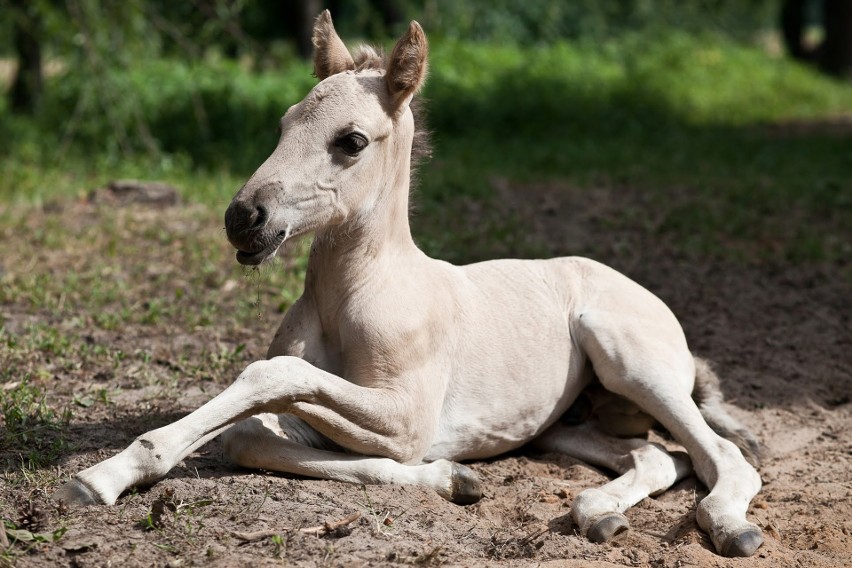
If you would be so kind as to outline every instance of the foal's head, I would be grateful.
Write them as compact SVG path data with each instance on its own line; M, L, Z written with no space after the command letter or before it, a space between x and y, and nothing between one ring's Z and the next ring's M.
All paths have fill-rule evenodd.
M335 226L363 223L394 198L394 189L407 190L414 125L410 104L426 75L427 43L421 27L414 21L394 48L387 64L370 48L363 48L353 57L335 32L329 12L325 11L318 18L313 32L315 74L321 81L302 101L291 107L280 121L280 138L276 148L233 199L225 214L228 239L238 249L237 260L243 264L258 264L272 256L286 238Z

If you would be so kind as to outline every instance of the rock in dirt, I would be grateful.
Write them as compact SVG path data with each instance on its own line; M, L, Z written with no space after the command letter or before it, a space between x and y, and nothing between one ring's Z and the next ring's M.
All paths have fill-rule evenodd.
M130 180L113 180L104 188L92 190L89 195L89 201L95 203L114 204L120 206L127 206L133 204L141 204L162 207L171 207L179 204L181 200L179 190L175 187L165 183L152 181Z

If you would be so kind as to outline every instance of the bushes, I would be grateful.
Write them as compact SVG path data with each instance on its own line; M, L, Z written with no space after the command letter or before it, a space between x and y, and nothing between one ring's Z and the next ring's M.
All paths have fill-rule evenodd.
M650 135L659 144L661 130L672 135L697 126L732 126L840 112L852 105L849 87L824 79L788 61L773 59L762 52L710 35L698 37L674 32L662 35L632 34L602 44L558 42L548 46L529 47L433 41L430 77L426 88L431 126L442 138L489 138L500 146L500 139L528 137L561 149L565 141L597 140L604 147L613 138L644 143ZM234 61L220 58L193 63L164 59L137 62L93 77L68 69L50 80L42 113L35 123L6 116L2 122L0 148L10 153L42 154L47 159L66 153L80 157L107 156L115 161L133 154L180 155L197 167L250 172L274 147L278 117L314 85L309 63L293 63L278 71L254 72Z
M255 165L274 147L278 119L289 106L300 99L313 83L308 66L299 64L279 74L256 74L227 59L203 65L167 60L136 63L128 72L114 71L100 85L92 85L87 78L70 74L53 81L37 129L52 136L51 142L59 143L58 138L74 139L72 154L119 154L160 153L185 155L197 166L224 166L244 170Z
M486 2L463 0L441 3L440 8L426 8L413 16L421 19L433 37L531 45L549 45L564 39L604 42L638 31L649 34L669 30L693 33L709 30L725 33L728 37L747 38L759 30L774 26L777 18L778 2L773 0L694 0L687 2L680 0L620 0L616 1L576 0L569 2L562 0L493 0Z
M433 43L430 77L427 84L431 126L443 136L543 134L557 136L608 136L678 125L738 125L843 111L852 101L849 87L821 78L794 64L714 36L696 37L678 33L662 35L635 34L602 44L558 42L552 45L526 48L446 41ZM163 59L134 62L127 70L116 69L95 78L69 70L51 79L44 108L37 124L4 116L4 150L19 151L22 141L49 147L51 151L64 140L71 140L80 155L151 151L187 155L196 166L246 168L257 164L274 144L278 117L314 85L309 63L295 63L280 71L254 72L231 60L221 59L195 63Z

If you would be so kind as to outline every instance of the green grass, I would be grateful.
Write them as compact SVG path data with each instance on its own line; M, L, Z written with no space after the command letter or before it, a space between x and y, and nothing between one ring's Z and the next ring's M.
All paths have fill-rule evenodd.
M552 178L574 186L625 185L641 191L663 219L653 228L694 254L804 261L842 258L851 252L843 221L852 213L852 152L848 152L849 132L834 135L819 127L797 129L769 125L829 122L852 112L852 87L754 47L714 35L652 34L646 32L602 43L560 42L541 48L439 41L432 45L430 76L425 93L437 144L434 159L425 165L419 192L418 237L429 252L460 261L498 254L536 254L540 249L519 247L523 226L501 211L498 218L473 219L476 228L457 211L460 200L493 201L492 179L499 176L520 184ZM169 181L179 186L190 201L202 203L221 214L232 195L273 148L278 117L313 85L308 65L296 64L276 72L257 73L220 59L205 65L161 60L137 63L130 71L109 75L123 101L105 117L98 104L76 105L92 87L71 76L50 83L43 116L33 122L3 115L0 165L6 174L0 184L0 203L44 204L60 195L81 199L90 189L116 177L138 177ZM53 237L46 227L36 234L48 248ZM477 242L494 241L496 246L477 246Z
M24 376L20 381L0 391L0 417L3 427L0 431L0 455L5 457L4 470L17 466L24 470L40 468L53 462L67 448L63 430L72 415L69 409L57 410L49 406L45 401L45 391L31 383L29 376ZM7 463L12 459L17 463Z

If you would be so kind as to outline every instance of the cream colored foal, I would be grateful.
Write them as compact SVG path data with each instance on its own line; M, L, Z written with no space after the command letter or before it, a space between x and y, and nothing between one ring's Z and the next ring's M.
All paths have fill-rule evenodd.
M732 438L746 451L756 448L752 438L724 412L712 372L691 354L679 323L660 299L619 273L589 259L499 260L459 267L427 257L413 242L408 221L411 158L416 134L411 102L426 77L428 43L419 25L413 21L386 63L369 47L351 55L335 32L327 11L318 17L314 32L315 72L321 82L282 117L279 145L234 198L225 215L227 233L241 263L253 265L273 256L284 240L315 232L303 294L285 316L264 360L251 363L230 387L194 412L172 424L144 434L122 452L76 475L56 496L70 503L113 503L128 487L160 479L189 453L221 433L230 458L246 466L358 483L393 483L427 485L449 500L466 504L481 498L479 480L459 461L491 457L531 442L608 468L620 475L603 487L585 490L575 500L571 511L581 531L595 541L606 541L629 526L623 512L645 497L664 490L693 470L711 493L698 504L697 520L723 556L749 556L763 543L759 528L746 520L746 509L762 482ZM688 454L672 453L643 439L616 437L603 432L609 425L622 434L643 435L649 421L630 422L648 414L680 441ZM592 396L598 418L572 426L560 420L589 386L609 403Z

